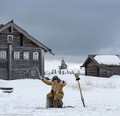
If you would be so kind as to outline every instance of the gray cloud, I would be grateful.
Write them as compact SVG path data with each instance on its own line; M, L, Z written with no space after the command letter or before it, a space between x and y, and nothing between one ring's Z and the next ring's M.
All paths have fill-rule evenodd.
M17 0L10 1L0 0L0 15L1 13L0 21L5 23L12 19L14 19L16 23L22 27L30 33L30 34L43 43L53 50L53 51L57 55L53 58L53 57L48 55L48 58L52 59L52 58L59 59L63 57L67 58L69 62L79 62L83 60L80 60L85 58L89 54L119 54L120 46L119 38L120 36L120 1L118 0L34 0L28 1L30 0L25 0L24 2Z

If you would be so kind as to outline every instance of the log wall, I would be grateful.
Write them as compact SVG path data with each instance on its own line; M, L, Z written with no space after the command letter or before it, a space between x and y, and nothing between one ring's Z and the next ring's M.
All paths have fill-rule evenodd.
M86 66L86 75L93 76L99 76L99 69L93 61L90 61Z
M0 59L0 79L9 79L8 76L8 61L9 59L8 54L8 50L7 35L13 34L12 35L14 36L13 40L12 49L12 62L11 60L12 66L12 77L11 79L29 78L38 78L38 76L37 72L34 67L38 67L39 70L44 72L43 66L40 65L44 65L44 63L41 63L41 58L43 55L41 57L41 49L38 45L34 44L31 40L27 38L23 35L14 29L12 33L11 33L9 29L7 29L5 30L1 33L0 34L0 51L5 51L7 52L7 56L6 59ZM14 51L19 51L20 53L20 59L14 59ZM39 54L39 59L37 60L33 60L33 52L38 52ZM29 60L25 60L23 57L24 52L29 52ZM44 58L42 58L42 61L44 61ZM42 71L41 68L41 66L42 67ZM34 71L34 76L33 74Z
M111 77L113 75L120 75L120 66L112 66L114 65L109 66L103 65L99 65L99 68L95 63L95 61L94 63L91 59L87 64L86 62L85 69L85 75L91 76L106 77Z

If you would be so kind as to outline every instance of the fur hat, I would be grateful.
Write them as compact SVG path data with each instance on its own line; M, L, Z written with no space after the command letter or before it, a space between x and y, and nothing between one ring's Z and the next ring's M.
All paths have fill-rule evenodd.
M52 81L57 80L58 82L62 81L58 78L59 77L55 75L54 77L53 75Z

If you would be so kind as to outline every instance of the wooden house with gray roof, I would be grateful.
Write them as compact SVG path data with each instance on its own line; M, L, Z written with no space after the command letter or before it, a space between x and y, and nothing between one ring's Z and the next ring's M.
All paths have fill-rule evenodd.
M87 59L85 61L81 67L85 67L85 75L90 76L105 77L109 77L113 75L120 75L120 59L118 55L88 55Z
M11 21L4 25L2 23L0 26L0 79L10 80L12 79L31 78L38 78L38 74L35 68L36 67L38 68L42 76L43 74L44 76L44 54L47 52L53 54L51 50L46 46L33 37L24 30L21 27L14 23L13 19L12 21Z

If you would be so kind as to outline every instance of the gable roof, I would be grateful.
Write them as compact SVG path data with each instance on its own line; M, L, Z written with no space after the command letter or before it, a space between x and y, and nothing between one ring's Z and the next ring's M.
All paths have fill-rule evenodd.
M81 67L85 67L85 64L90 60L91 60L96 63L97 66L104 65L110 66L111 65L115 66L116 65L120 66L120 59L118 55L89 55L87 59L85 61Z
M0 28L0 32L1 32L10 27L12 27L16 29L17 31L21 33L34 43L39 46L39 47L44 49L46 51L44 52L49 52L54 55L54 54L51 49L50 49L46 46L37 40L33 37L20 27L16 24L15 24L13 20L9 22Z

